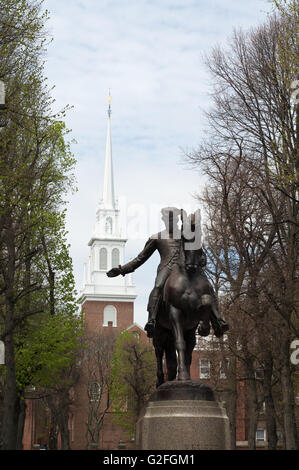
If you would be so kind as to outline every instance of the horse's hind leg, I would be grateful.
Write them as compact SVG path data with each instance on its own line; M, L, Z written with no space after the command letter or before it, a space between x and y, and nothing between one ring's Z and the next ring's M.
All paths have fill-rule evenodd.
M172 381L176 379L177 369L177 362L176 351L175 347L174 340L173 338L169 338L167 342L167 345L165 350L167 369L167 375L168 381ZM170 331L169 334L171 334Z
M172 326L175 339L175 345L178 355L177 359L178 363L178 370L177 379L182 381L190 379L190 375L186 369L185 360L186 344L184 338L182 325L181 320L181 311L174 307L175 306L170 305L169 310L169 315Z

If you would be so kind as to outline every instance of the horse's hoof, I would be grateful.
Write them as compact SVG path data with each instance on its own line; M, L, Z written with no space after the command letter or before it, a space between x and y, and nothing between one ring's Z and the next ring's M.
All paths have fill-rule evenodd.
M224 334L225 332L229 330L229 325L222 319L221 319L216 322L213 322L212 324L214 331L214 333L217 338L221 338Z
M198 331L197 331L199 335L205 337L209 335L210 333L210 327L209 322L206 322L200 321L198 327Z
M153 338L154 334L155 327L155 323L152 319L152 321L150 321L145 325L144 329L147 333L147 335L149 338Z
M164 377L162 378L159 377L156 382L156 388L157 388L164 383Z
M177 380L180 381L187 381L191 379L189 374L187 373L180 373L182 374L178 374L178 376Z

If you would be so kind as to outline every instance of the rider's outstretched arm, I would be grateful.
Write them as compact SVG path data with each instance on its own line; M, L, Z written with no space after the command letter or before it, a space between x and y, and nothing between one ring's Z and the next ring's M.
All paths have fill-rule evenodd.
M133 272L146 261L147 261L157 248L157 239L153 238L149 238L145 245L143 250L137 255L137 257L132 260L128 263L120 267L121 271L121 274L125 275L125 274Z

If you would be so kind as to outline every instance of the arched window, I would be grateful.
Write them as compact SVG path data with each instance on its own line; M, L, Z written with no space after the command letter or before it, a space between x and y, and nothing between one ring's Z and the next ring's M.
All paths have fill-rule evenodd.
M105 248L101 248L100 251L100 270L107 270L107 249Z
M90 401L97 401L100 399L101 395L101 389L100 385L96 382L92 382L89 387L89 397Z
M117 312L116 308L112 305L107 305L104 309L104 317L103 326L108 326L108 322L112 322L112 326L117 326Z
M132 332L133 336L139 341L140 339L140 335L137 331L133 331L135 332Z
M111 234L112 232L112 219L111 217L107 217L106 220L105 228L105 232L108 234Z
M113 248L112 253L112 268L114 267L118 267L120 263L119 249L117 248Z

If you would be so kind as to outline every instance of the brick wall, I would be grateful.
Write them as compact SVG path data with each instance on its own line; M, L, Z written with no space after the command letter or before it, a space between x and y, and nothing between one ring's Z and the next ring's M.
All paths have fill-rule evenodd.
M104 308L108 305L112 305L116 308L117 312L117 330L121 331L133 324L134 312L134 303L132 302L96 301L86 301L83 306L84 316L86 323L87 328L87 332L90 331L94 332L107 327L103 327L104 312Z

